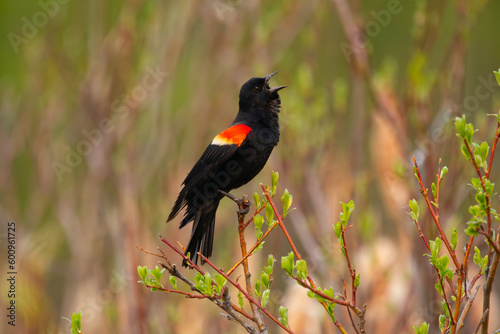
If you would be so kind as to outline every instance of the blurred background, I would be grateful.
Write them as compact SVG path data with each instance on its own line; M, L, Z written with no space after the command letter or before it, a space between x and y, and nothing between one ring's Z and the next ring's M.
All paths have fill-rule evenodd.
M246 80L279 70L271 85L290 85L282 91L281 140L263 171L250 184L232 192L237 196L261 191L258 183L271 184L271 170L280 172L279 195L288 187L297 209L286 218L291 233L318 283L342 293L342 279L350 279L332 228L340 211L340 202L356 201L347 242L355 269L362 275L358 301L367 304L367 329L369 333L408 333L424 320L431 324L431 333L438 332L437 317L443 311L434 289L435 277L418 234L408 215L408 198L420 198L412 167L412 155L416 156L428 186L432 181L440 161L450 169L442 188L440 214L447 232L458 228L460 249L469 238L463 234L473 196L467 183L476 171L463 159L453 120L463 113L479 129L475 139L492 141L495 125L488 113L496 113L500 107L499 88L491 73L500 67L499 1L465 1L395 0L359 1L246 1L234 0L162 1L155 0L105 1L33 0L0 2L0 205L2 254L6 254L8 220L17 223L17 318L15 330L2 319L0 333L70 333L65 317L82 310L83 333L241 333L245 331L218 315L221 311L207 301L188 300L180 296L151 292L138 283L137 265L154 267L158 260L135 249L137 245L154 252L160 244L158 233L175 243L187 244L191 227L178 231L178 221L164 224L185 176L214 136L231 123L237 111L239 89ZM299 333L337 333L324 311L281 273L278 260L291 250L280 232L272 233L263 250L252 258L253 271L258 271L272 252L277 260L269 309L276 314L280 304L288 307L292 329ZM239 257L235 204L225 199L218 210L213 261L227 270ZM481 289L466 323L466 332L472 332L481 317ZM435 239L436 232L426 212L421 223L426 234ZM3 272L0 303L3 310L9 301ZM497 278L491 315L500 313ZM346 311L338 307L338 318L349 328ZM490 330L500 327L499 318L492 315ZM491 181L499 181L498 167L491 173ZM271 334L280 331L267 319ZM5 269L7 256L1 255L0 265ZM248 230L248 240L253 242L253 229ZM177 264L179 258L167 252ZM500 164L498 153L494 166Z

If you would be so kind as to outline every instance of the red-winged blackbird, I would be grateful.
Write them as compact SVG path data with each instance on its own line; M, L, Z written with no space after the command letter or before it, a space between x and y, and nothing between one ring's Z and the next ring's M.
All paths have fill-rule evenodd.
M248 80L241 88L239 96L239 111L231 126L216 136L187 176L183 182L184 186L180 192L167 221L171 221L183 208L187 207L179 228L183 227L193 220L193 225L190 240L186 251L196 265L199 251L207 258L212 255L216 210L223 195L220 190L228 192L245 184L255 177L265 165L274 147L278 144L280 132L278 115L281 105L281 100L277 92L287 86L269 87L269 80L278 72L275 72L265 77L259 77ZM183 265L188 265L184 260Z

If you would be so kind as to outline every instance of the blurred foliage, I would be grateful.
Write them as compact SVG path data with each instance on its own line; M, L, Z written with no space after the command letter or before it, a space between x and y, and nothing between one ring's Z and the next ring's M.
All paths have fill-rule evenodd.
M421 0L397 2L399 11L384 20L382 13L391 9L395 1L349 1L365 33L361 41L369 51L375 90L370 92L367 80L358 76L340 45L347 42L334 2L314 0L308 2L217 0L177 1L140 0L84 1L43 0L39 2L7 1L0 2L0 201L0 218L18 224L18 328L22 333L69 333L68 324L60 316L81 309L84 332L154 333L159 332L234 332L235 328L216 313L181 298L167 299L146 293L137 283L137 265L153 266L134 247L155 248L159 232L173 241L186 242L191 231L164 223L184 177L214 135L230 124L236 112L239 87L249 78L280 70L272 85L290 85L282 91L281 140L263 172L254 181L233 194L253 194L272 169L280 172L282 184L294 194L294 210L290 217L293 232L308 261L308 270L341 291L341 277L348 277L333 249L335 240L331 227L341 208L339 202L353 198L359 211L351 217L361 229L348 234L366 290L357 291L360 299L382 306L367 315L367 331L400 333L434 317L437 308L421 289L433 278L418 267L426 268L422 259L411 259L412 248L422 249L406 214L408 199L416 196L409 157L415 153L425 177L431 177L440 156L449 168L449 188L443 189L441 215L450 218L449 230L467 222L467 209L460 205L471 193L454 180L472 172L463 164L453 126L454 117L464 113L482 132L478 135L492 137L491 121L484 114L496 112L500 106L493 70L499 68L500 51L498 22L499 2L486 0L438 2ZM218 210L214 260L229 267L239 252L234 204L226 200ZM281 290L283 299L297 300L285 277L274 287ZM272 241L266 244L277 258L290 250ZM300 328L293 321L300 309L289 308L290 327ZM269 306L291 305L276 299ZM7 305L6 293L1 292L0 304ZM499 171L493 170L491 180L498 180ZM6 330L6 322L0 322L0 332ZM320 332L333 332L326 324ZM379 103L389 106L383 113ZM185 321L196 316L197 323Z

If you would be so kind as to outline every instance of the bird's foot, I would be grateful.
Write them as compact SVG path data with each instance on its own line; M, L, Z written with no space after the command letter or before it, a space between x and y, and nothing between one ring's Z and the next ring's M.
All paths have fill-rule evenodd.
M247 214L249 212L250 208L250 201L246 198L245 194L241 199L236 197L233 195L222 190L219 190L220 193L234 201L238 206L238 208L239 208L237 212L239 216L243 216Z

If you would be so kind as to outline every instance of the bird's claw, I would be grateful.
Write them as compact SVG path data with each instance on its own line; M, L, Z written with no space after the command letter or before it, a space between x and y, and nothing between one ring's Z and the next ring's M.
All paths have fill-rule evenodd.
M246 199L242 199L240 203L238 203L238 205L240 209L237 211L238 215L245 215L249 212L250 208L250 202Z
M249 212L250 208L250 201L246 198L245 194L242 199L240 199L231 194L226 192L222 190L219 190L220 193L234 201L238 206L238 208L237 212L239 216L245 215Z

